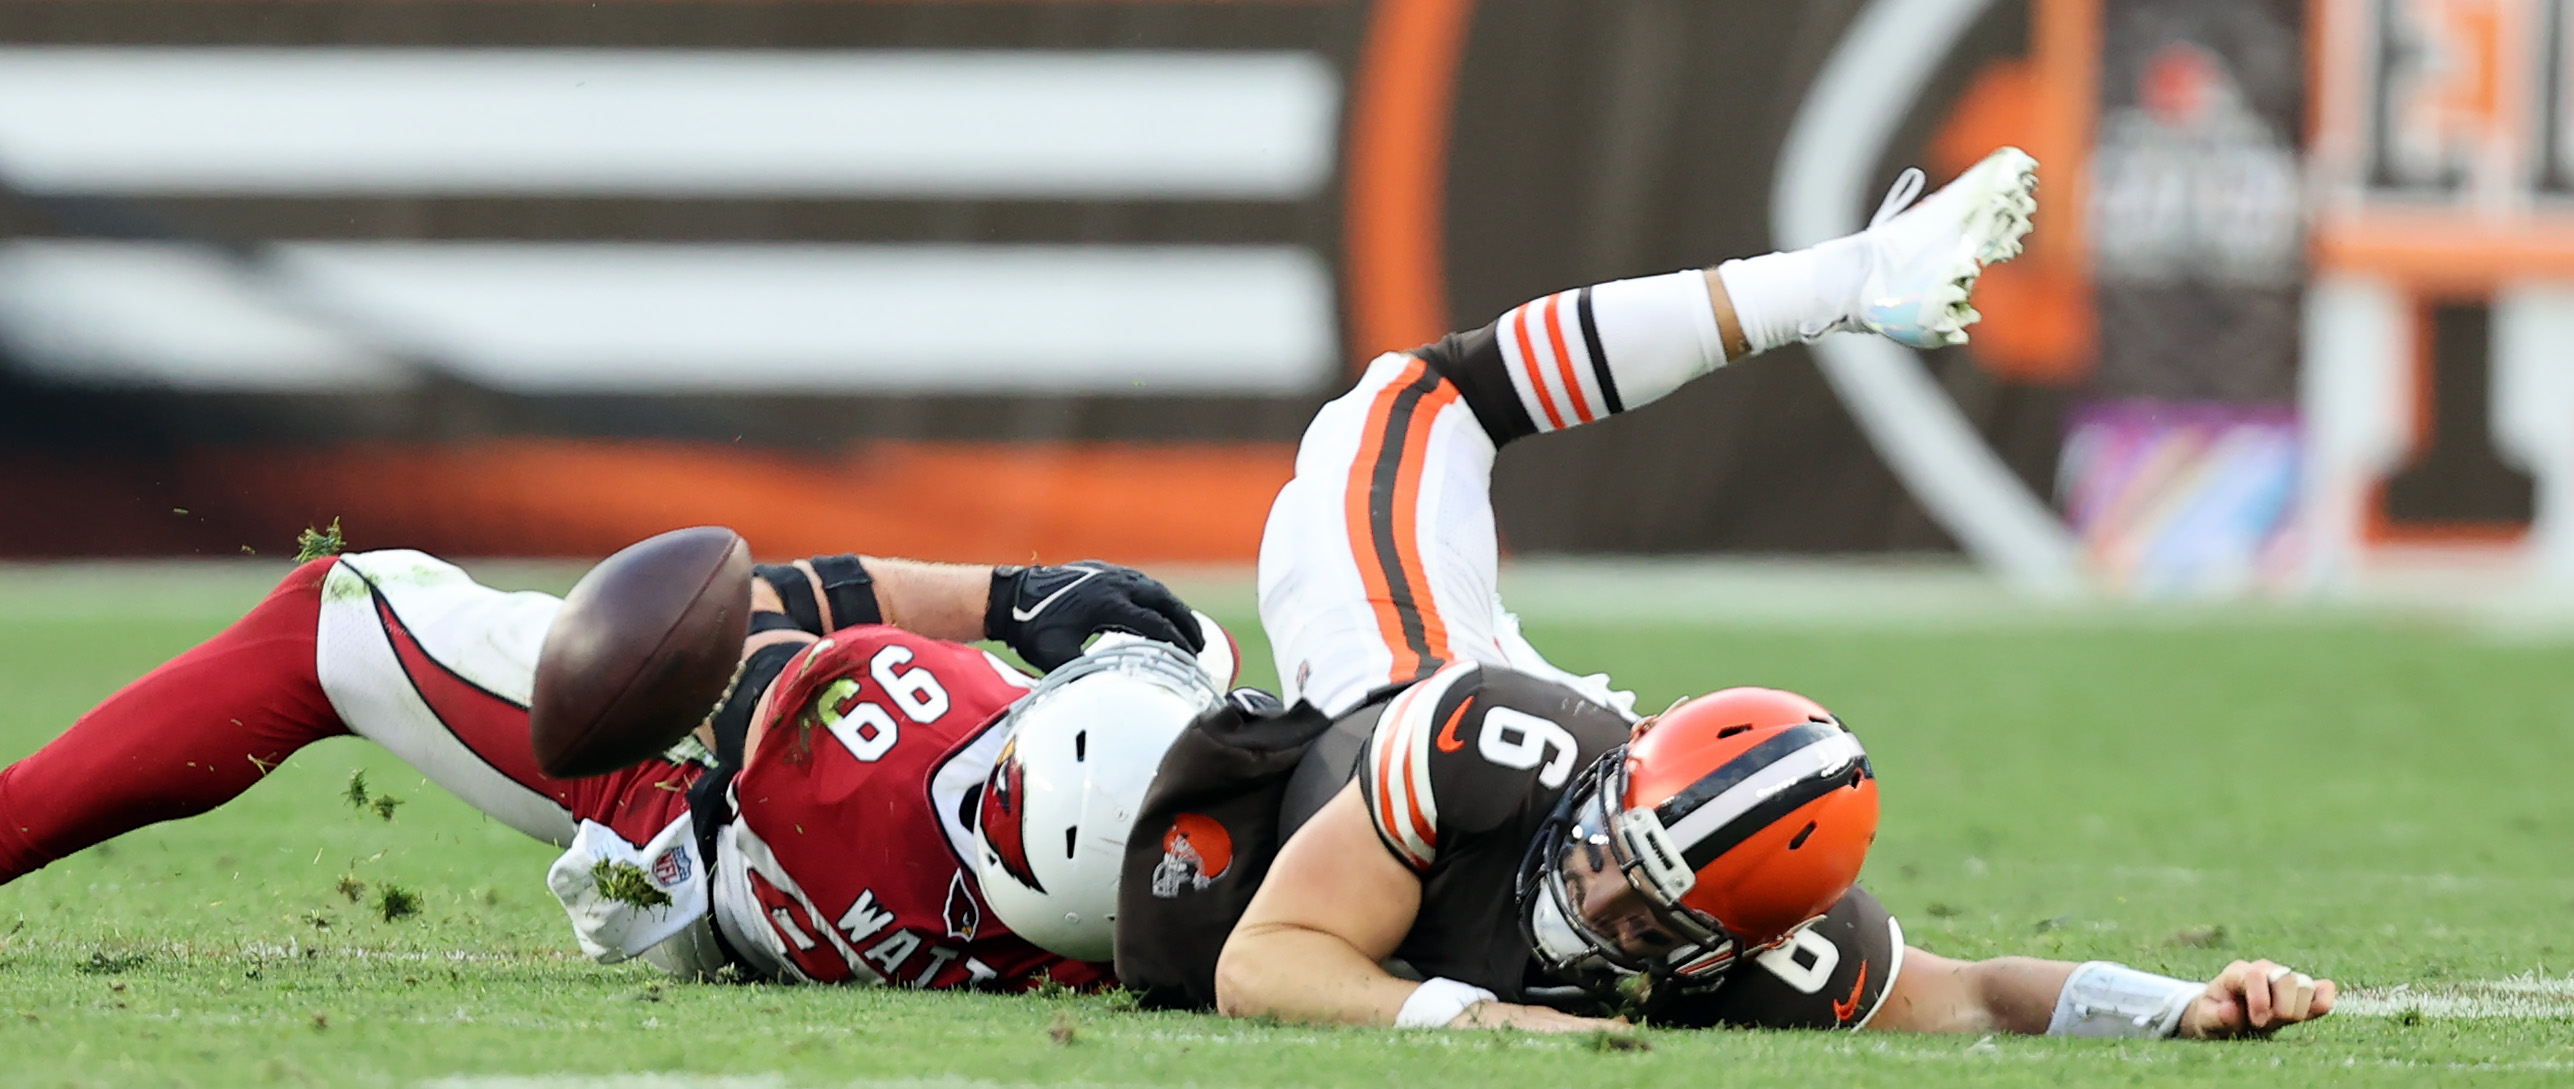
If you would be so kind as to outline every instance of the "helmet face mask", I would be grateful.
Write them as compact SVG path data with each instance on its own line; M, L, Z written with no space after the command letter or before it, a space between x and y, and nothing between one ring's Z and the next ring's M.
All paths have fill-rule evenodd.
M1728 968L1740 943L1716 920L1678 902L1695 878L1668 845L1668 838L1649 810L1626 811L1615 802L1626 794L1624 746L1603 755L1568 791L1524 860L1520 882L1522 924L1541 963L1555 974L1586 985L1633 975L1713 977Z

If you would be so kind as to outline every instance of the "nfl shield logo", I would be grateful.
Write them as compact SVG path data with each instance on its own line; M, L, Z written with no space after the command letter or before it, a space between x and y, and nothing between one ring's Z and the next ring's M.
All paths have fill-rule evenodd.
M667 888L686 880L690 872L690 865L682 850L674 847L655 857L651 867L651 877L657 885Z

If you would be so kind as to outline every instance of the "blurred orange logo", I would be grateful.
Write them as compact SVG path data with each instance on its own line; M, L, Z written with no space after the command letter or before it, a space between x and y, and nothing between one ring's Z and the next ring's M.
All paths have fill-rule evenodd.
M1229 870L1234 853L1229 833L1220 822L1201 814L1183 813L1177 815L1162 837L1164 857L1153 874L1152 889L1154 896L1166 899L1175 898L1182 889L1204 890Z

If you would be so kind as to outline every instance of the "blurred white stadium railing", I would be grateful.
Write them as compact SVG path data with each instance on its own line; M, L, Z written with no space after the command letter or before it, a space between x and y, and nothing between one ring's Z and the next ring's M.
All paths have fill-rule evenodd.
M1340 80L1325 61L1307 53L844 52L508 49L0 49L0 156L21 186L61 193L558 193L687 196L724 195L1296 198L1326 183L1334 165Z
M1341 86L1329 63L1310 53L79 48L0 50L0 176L17 192L52 198L413 196L1287 201L1317 194L1336 166ZM1329 268L1320 255L1292 245L1028 246L445 242L226 243L152 238L0 243L0 338L38 372L79 384L261 392L369 391L405 387L426 371L509 392L962 392L1271 394L1308 392L1336 372L1338 322Z
M285 243L272 246L261 278L206 247L162 243L32 240L0 245L0 337L44 374L94 384L128 381L183 389L352 391L403 387L413 373L394 357L434 358L449 375L485 388L520 393L754 393L939 392L1304 393L1329 373L1336 354L1332 276L1316 254L1291 246L995 246L466 242Z

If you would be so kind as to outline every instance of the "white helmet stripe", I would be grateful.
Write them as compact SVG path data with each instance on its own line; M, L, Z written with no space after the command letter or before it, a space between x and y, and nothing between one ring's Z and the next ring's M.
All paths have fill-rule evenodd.
M1764 801L1795 784L1853 764L1864 757L1864 750L1853 733L1836 731L1786 755L1700 805L1667 828L1670 835L1684 853Z

